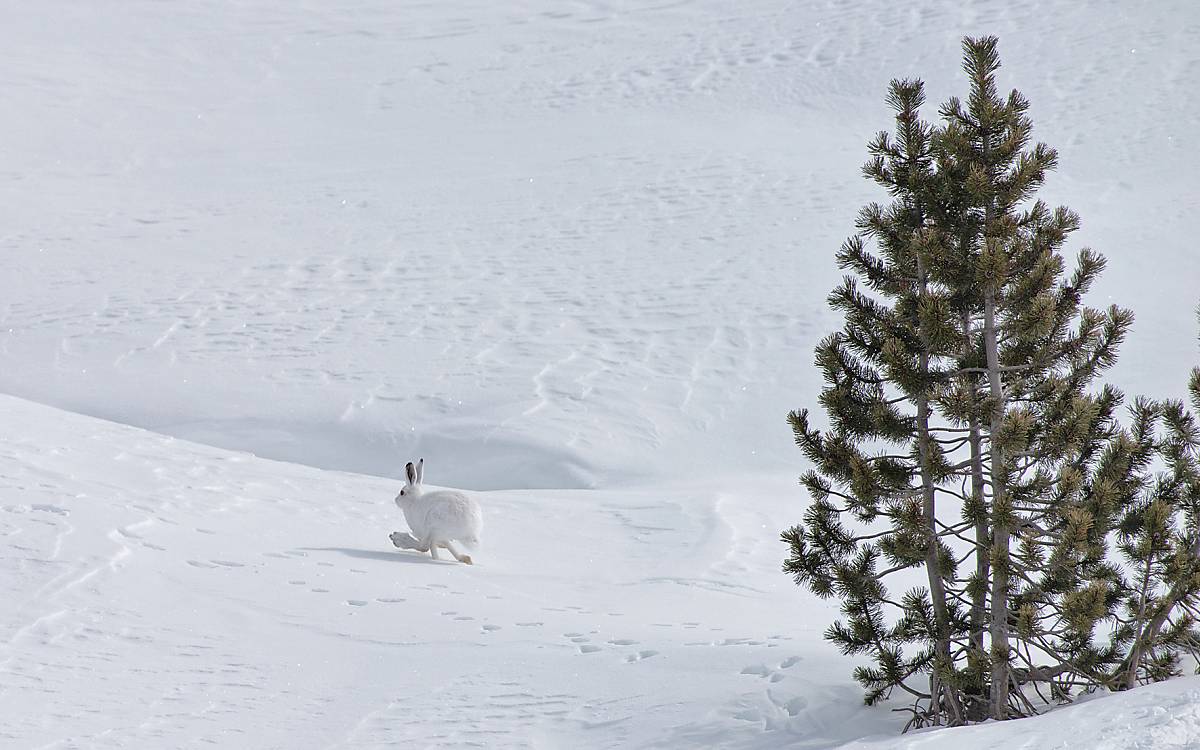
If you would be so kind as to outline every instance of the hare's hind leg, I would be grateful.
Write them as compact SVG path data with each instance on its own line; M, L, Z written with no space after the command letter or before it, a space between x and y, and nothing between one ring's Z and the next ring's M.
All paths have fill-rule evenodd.
M421 542L407 532L397 531L388 536L396 548L415 550L423 552L427 550L421 547Z
M438 546L445 546L440 544L431 537L428 537L421 540L422 547L422 551L428 550L434 560L440 559L438 553Z
M455 559L464 564L472 565L474 560L467 554L460 552L451 542L447 541L445 545Z

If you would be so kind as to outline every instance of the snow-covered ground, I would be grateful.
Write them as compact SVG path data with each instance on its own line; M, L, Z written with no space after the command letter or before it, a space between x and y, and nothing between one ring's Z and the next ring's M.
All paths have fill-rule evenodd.
M897 730L900 715L859 706L849 666L819 635L836 613L781 576L778 531L798 518L805 498L793 481L803 468L782 415L816 400L811 346L835 325L823 302L840 273L831 262L861 203L881 198L858 174L868 137L889 123L882 97L889 77L923 76L933 105L962 90L958 45L962 34L1000 35L1003 80L1031 98L1037 137L1059 148L1061 166L1043 195L1082 214L1079 237L1111 260L1093 302L1129 305L1139 317L1114 380L1131 393L1179 396L1197 353L1193 310L1200 296L1200 153L1193 140L1200 123L1200 12L1193 3L691 2L216 2L10 5L0 24L0 484L0 597L0 747L371 747L390 743L554 747L824 747ZM1068 708L1035 722L969 730L982 743L1021 736L1091 746L1071 720L1156 748L1200 743L1193 680ZM392 550L386 534L404 523L391 501L404 460L426 456L430 483L484 489L485 544L472 568ZM1158 702L1171 708L1158 733L1134 736ZM922 732L895 746L958 741Z
M0 657L5 719L0 726L0 747L180 747L206 744L234 748L426 746L539 747L770 746L762 730L792 732L804 747L823 747L889 726L892 717L864 710L837 653L811 647L832 612L794 595L790 582L776 573L779 555L773 534L790 516L786 478L738 485L684 483L647 490L485 492L486 543L471 567L389 548L387 533L405 527L390 499L398 487L391 481L251 458L4 397L0 409L5 423L37 427L0 443L0 533L4 540Z

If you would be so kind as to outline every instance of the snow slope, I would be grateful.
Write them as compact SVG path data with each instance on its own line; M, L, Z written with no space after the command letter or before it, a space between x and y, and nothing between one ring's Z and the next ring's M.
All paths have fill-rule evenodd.
M758 2L436 2L161 3L134 1L120 7L54 2L13 6L4 12L0 106L5 113L0 178L0 391L200 441L312 465L397 476L397 456L421 451L448 468L446 482L479 488L576 487L700 471L725 457L752 471L792 470L797 459L781 415L813 399L812 344L832 327L823 300L839 275L831 260L863 202L881 198L858 174L869 136L890 124L883 96L891 76L923 76L933 104L965 90L958 66L961 35L993 32L1002 38L1003 85L1019 85L1032 101L1037 136L1060 149L1062 166L1045 192L1084 217L1078 240L1108 254L1112 266L1095 300L1132 305L1140 318L1117 379L1131 390L1180 395L1193 352L1200 261L1190 243L1200 232L1200 155L1189 138L1200 124L1200 102L1186 94L1200 69L1200 11L1187 0L1132 7L1124 3Z
M811 646L831 611L798 597L780 574L774 531L787 521L793 505L787 479L734 486L673 485L649 491L518 491L480 493L488 526L477 566L467 566L388 548L387 533L404 525L393 503L397 482L268 462L0 396L0 420L28 426L26 437L0 437L0 599L13 605L0 610L0 696L5 708L0 747L395 747L770 747L786 736L798 747L829 747L868 731L888 732L894 717L864 709L838 655Z
M1188 750L1200 744L1200 677L1188 677L1148 686L1128 693L1081 701L1044 715L1016 722L990 723L946 731L920 731L899 739L894 737L866 739L845 744L842 750L957 750L961 748L973 748L977 750L1004 750L1012 748L1087 748L1091 750L1140 750L1152 748L1156 750Z
M840 274L831 261L862 203L882 198L858 176L866 140L889 121L882 97L891 76L923 76L932 103L964 90L957 64L962 34L1000 35L1004 82L1031 98L1037 137L1059 148L1061 166L1043 195L1082 214L1078 241L1106 253L1111 265L1093 301L1133 306L1139 319L1114 378L1130 392L1179 396L1196 352L1200 154L1190 141L1200 122L1200 9L1182 0L1138 6L1112 2L569 1L395 3L373 0L167 4L134 0L118 6L50 1L5 8L0 35L0 517L0 614L0 747L369 747L389 744L507 747L825 747L895 732L899 714L859 707L850 666L819 637L835 613L781 576L778 532L801 514L800 462L782 415L815 399L811 346L834 326L823 301ZM425 455L431 483L485 489L486 543L473 569L390 549L386 534L404 523L391 501L404 459ZM1087 717L1100 731L1154 748L1200 740L1187 682L1100 700L1032 723L970 729L981 743L1021 736L1090 747L1065 716ZM870 744L952 742L957 733L924 734ZM1134 714L1143 709L1155 730L1138 739ZM1159 722L1148 705L1178 706Z

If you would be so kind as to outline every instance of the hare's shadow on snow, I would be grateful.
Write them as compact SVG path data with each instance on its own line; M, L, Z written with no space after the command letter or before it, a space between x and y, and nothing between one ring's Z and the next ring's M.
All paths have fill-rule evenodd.
M374 550L339 547L301 547L296 549L303 551L320 552L336 552L351 557L362 559L367 559L414 564L435 565L444 565L450 562L445 560L434 560L426 553L420 553L399 549L394 552L381 550Z

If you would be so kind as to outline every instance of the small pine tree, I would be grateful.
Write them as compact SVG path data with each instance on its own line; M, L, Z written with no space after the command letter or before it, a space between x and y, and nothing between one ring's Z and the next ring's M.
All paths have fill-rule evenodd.
M827 382L820 399L833 426L826 432L810 427L807 409L788 415L797 443L816 468L802 478L813 499L802 523L783 533L792 551L784 569L821 597L840 596L846 621L834 623L826 635L847 654L869 654L874 664L855 671L871 703L898 687L929 703L927 713L937 722L944 715L952 724L965 721L951 647L962 618L946 586L956 578L955 560L937 524L938 491L949 475L936 431L930 422L932 397L944 374L939 368L945 352L957 344L950 306L929 286L923 248L932 174L931 130L918 116L924 97L920 81L892 81L888 100L896 115L895 139L881 132L869 147L872 157L863 172L894 196L890 206L866 205L858 219L859 234L846 241L837 257L840 267L853 271L831 295L829 304L846 315L844 330L821 341L816 358ZM885 582L893 573L921 567L929 587L913 589L892 601ZM929 674L929 691L911 688L909 680L916 673ZM841 519L851 518L864 528L852 532ZM879 254L868 252L864 239L875 240Z
M1059 252L1080 221L1068 208L1051 210L1040 201L1027 205L1057 161L1055 151L1041 143L1028 147L1032 127L1026 99L1016 90L1001 98L994 79L1000 64L995 37L964 41L964 68L971 85L966 105L954 98L940 109L946 125L937 138L947 193L960 195L953 205L965 208L940 227L948 244L958 243L945 282L961 284L964 297L976 294L978 345L982 350L982 398L973 398L988 454L982 458L991 540L989 559L990 716L1001 719L1033 709L1013 671L1014 659L1028 662L1024 678L1041 670L1014 626L1043 600L1045 585L1061 590L1069 619L1082 624L1107 612L1096 603L1110 592L1102 583L1112 572L1095 564L1094 555L1105 546L1101 537L1116 509L1117 496L1096 485L1085 499L1072 495L1077 476L1095 467L1107 448L1121 436L1114 417L1122 396L1113 388L1089 391L1099 376L1115 362L1117 349L1132 322L1132 314L1114 306L1103 313L1083 306L1082 299L1104 267L1103 257L1083 249L1072 276L1064 277L1065 263ZM1093 530L1090 550L1056 557L1051 575L1040 575L1048 547L1063 549L1061 535ZM1122 477L1110 476L1115 463L1103 464L1106 480L1115 486L1128 481L1129 465ZM1068 662L1079 656L1068 648L1051 653ZM949 399L950 414L960 413L955 399ZM1036 647L1045 651L1050 641L1041 638Z
M1111 680L1112 687L1131 688L1143 682L1162 680L1179 673L1179 651L1184 650L1195 653L1200 641L1196 628L1200 598L1200 425L1181 401L1150 402L1142 399L1135 405L1133 434L1142 450L1157 457L1162 470L1151 476L1149 460L1141 466L1134 493L1121 512L1116 528L1123 565L1129 576L1120 588L1123 611L1113 615L1120 625L1111 636L1110 653L1121 658ZM1192 370L1189 386L1192 407L1200 413L1200 367Z

